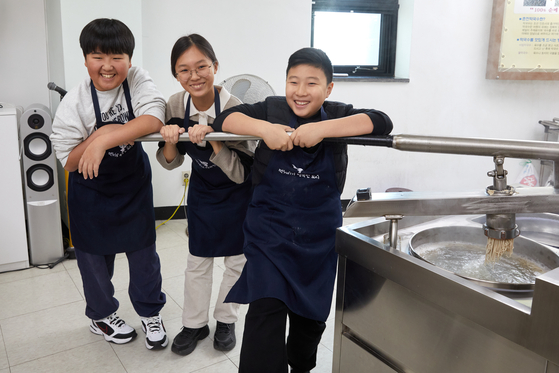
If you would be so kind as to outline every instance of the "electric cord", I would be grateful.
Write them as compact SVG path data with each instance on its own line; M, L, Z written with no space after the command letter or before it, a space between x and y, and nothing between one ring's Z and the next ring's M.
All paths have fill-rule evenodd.
M60 263L65 260L68 259L70 254L67 252L65 252L64 256L60 258L56 261L51 263L32 265L29 266L29 267L12 270L10 270L2 272L2 273L6 273L22 271L32 269L30 268L47 269L51 269L53 268Z
M185 186L184 187L183 196L179 204L173 213L170 218L169 218L165 221L159 224L156 228L156 230L161 226L165 224L173 218L179 209L183 204L184 198L185 200L186 190L188 185L189 179L187 176L185 179L184 177L184 182ZM186 206L185 208L185 217L186 215Z
M70 254L67 252L65 252L64 256L52 263L51 263L36 265L31 266L37 268L42 269L51 269L55 267L56 265L69 258Z

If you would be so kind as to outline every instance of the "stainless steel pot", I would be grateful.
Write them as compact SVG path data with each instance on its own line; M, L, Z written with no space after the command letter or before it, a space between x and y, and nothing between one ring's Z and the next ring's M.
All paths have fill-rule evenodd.
M514 239L514 250L512 259L503 258L494 265L483 263L487 239L480 228L471 226L444 226L424 230L415 234L409 241L409 252L414 256L485 287L505 291L533 291L535 277L552 269L559 267L559 256L548 247L532 240L521 236Z

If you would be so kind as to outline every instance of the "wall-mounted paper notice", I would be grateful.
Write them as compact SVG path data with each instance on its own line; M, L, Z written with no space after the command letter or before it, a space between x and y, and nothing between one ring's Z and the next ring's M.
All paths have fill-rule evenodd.
M487 78L494 79L516 79L559 80L559 0L494 0L492 27L489 51Z

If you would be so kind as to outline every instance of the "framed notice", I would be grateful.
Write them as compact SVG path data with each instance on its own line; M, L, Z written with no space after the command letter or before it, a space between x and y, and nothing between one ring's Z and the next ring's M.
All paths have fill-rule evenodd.
M494 0L493 6L486 79L514 80L559 80L559 0Z

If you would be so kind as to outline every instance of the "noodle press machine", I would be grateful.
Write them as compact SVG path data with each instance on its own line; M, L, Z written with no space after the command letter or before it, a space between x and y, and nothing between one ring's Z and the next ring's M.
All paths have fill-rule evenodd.
M513 188L507 185L503 162L506 157L550 160L554 162L555 177L554 185L559 187L559 144L548 142L396 135L386 138L386 146L405 151L492 156L496 167L488 173L494 181L486 190L464 193L426 193L418 192L372 193L360 190L347 207L345 217L362 217L370 219L340 228L337 233L336 246L339 257L336 299L333 372L418 373L559 373L559 266L536 277L530 290L484 286L409 254L408 247L419 232L449 227L456 233L460 227L476 227L480 237L526 241L526 245L543 246L543 257L559 263L559 216L552 214L559 211L559 192L555 187Z

